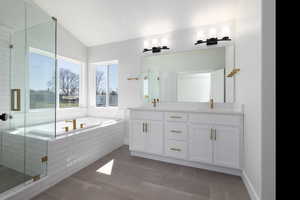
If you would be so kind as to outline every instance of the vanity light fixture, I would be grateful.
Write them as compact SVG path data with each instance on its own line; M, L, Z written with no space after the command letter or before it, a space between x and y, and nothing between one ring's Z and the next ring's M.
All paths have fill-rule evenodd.
M230 37L229 36L230 31L229 28L226 27L222 29L221 36L222 34L221 38L219 38L217 37L217 33L216 29L213 28L209 30L208 38L206 38L204 33L203 31L199 31L197 34L197 43L196 41L195 45L203 44L201 43L206 43L206 45L214 45L218 44L218 41L231 41Z
M152 51L152 53L159 53L163 50L167 50L171 49L167 46L168 40L166 38L162 38L160 43L159 45L158 39L152 39L152 46L153 47L149 48L149 43L148 41L144 41L144 48L143 53L150 51Z

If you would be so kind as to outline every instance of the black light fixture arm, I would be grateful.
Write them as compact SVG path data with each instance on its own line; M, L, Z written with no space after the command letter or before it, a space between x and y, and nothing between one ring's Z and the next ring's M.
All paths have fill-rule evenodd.
M160 50L169 50L170 48L166 46L159 46L157 47L153 47L150 49L145 48L143 51L144 53L150 51L152 51L152 53L158 53L162 51Z
M203 44L201 43L206 43L208 45L214 45L218 44L218 41L231 41L231 39L227 36L224 37L220 39L216 38L211 38L204 40L206 41L200 40L199 40L194 44L196 45Z

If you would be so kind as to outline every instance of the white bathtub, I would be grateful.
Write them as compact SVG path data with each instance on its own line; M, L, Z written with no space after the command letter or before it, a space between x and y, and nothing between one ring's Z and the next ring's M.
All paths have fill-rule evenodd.
M3 144L0 154L2 165L20 172L24 172L24 158L26 161L26 174L33 176L37 174L43 174L41 167L41 158L51 152L55 152L60 148L64 148L67 146L71 146L75 147L78 146L79 150L86 149L86 152L80 152L74 160L81 158L82 161L82 154L86 153L86 157L93 155L92 149L103 148L103 146L108 145L108 147L103 150L109 150L119 147L123 142L123 134L124 132L123 121L119 119L110 119L90 117L77 118L77 129L72 131L72 123L70 122L60 121L56 123L56 138L54 134L55 123L51 123L26 127L26 136L24 141L24 128L20 128L16 129L3 131L1 136ZM75 152L76 148L73 151L68 153L66 160L70 159L70 155ZM64 127L67 126L69 127L71 131L65 132ZM81 145L86 143L90 143L84 149ZM63 145L58 147L52 148L54 144ZM80 128L81 123L85 124L85 128ZM26 142L26 150L24 150L24 142ZM61 155L55 155L51 158L59 157ZM105 145L101 145L104 140ZM24 156L24 152L26 152L26 158ZM99 144L95 143L97 141L97 137ZM68 142L71 142L65 146Z
M67 135L74 134L77 132L82 132L82 131L87 129L99 127L103 127L111 125L118 123L122 119L110 119L104 118L88 117L84 117L82 118L77 118L76 121L77 125L77 129L73 131L73 126L72 122L59 121L55 123L49 123L38 125L30 126L25 128L25 130L22 126L21 128L13 129L5 131L6 133L16 135L24 135L24 129L26 132L26 137L32 137L38 139L47 140L52 139L56 139ZM69 127L69 131L67 133L65 130L65 126ZM84 124L84 128L80 128L80 124ZM56 134L54 131L56 127Z

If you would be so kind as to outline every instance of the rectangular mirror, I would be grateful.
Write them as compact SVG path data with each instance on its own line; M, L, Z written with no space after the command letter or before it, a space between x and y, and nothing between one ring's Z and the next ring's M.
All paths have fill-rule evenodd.
M210 47L189 51L168 53L164 54L143 56L142 71L143 95L144 103L149 103L155 98L160 100L162 102L207 102L212 98L216 102L224 103L227 102L234 102L234 77L226 77L234 68L234 45L229 45L227 46Z

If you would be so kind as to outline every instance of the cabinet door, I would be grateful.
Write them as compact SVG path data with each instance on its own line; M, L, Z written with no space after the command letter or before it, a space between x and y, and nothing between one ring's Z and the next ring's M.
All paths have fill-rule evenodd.
M147 137L146 138L146 151L147 153L163 155L163 123L158 121L149 121L147 122L146 133Z
M143 123L145 123L144 121L136 120L131 120L130 125L130 150L137 151L145 151L145 131L143 131Z
M191 161L195 161L208 163L212 163L212 157L213 153L212 152L213 148L213 144L211 138L211 127L206 126L202 125L190 125L189 130L189 158Z
M215 129L214 152L214 162L217 166L218 165L235 168L239 168L239 157L240 139L239 128L218 126Z

